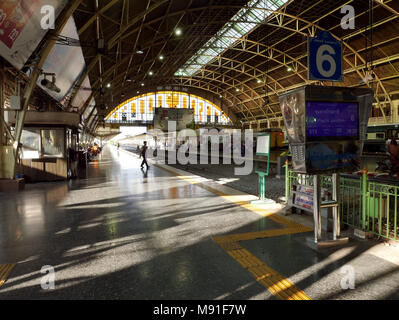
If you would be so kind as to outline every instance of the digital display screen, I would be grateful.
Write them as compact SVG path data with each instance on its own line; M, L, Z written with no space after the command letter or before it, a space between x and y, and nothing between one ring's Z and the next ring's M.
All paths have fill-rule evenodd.
M320 102L308 101L306 105L306 132L308 140L329 139L358 139L359 135L359 122L358 103L352 102Z

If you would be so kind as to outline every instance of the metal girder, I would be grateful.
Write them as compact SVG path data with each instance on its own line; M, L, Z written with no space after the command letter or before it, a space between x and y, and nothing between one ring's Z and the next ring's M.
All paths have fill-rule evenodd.
M300 28L298 23L295 24L296 28L294 29L291 27L285 27L294 33L298 33L306 36L310 35L303 31L307 29L307 32L314 34L317 29L321 30L325 30L314 23L306 20L299 17L294 16L283 11L275 11L279 14L292 20L286 21L286 25L290 24L293 21L300 21L306 25ZM344 46L348 48L361 62L365 63L365 61L357 51L347 43L343 42ZM359 67L355 66L346 58L343 59L359 74L360 79L364 78L365 74L360 72ZM377 82L384 92L387 98L390 102L390 98L385 88L379 79L378 75L376 75ZM342 40L336 36L332 33L332 35L336 40ZM282 23L283 19L280 19L279 22ZM384 116L385 116L384 112L381 108L381 110ZM337 10L337 7L333 11ZM280 42L284 40L283 38Z
M246 85L246 82L263 76L262 71L240 61L236 61L231 59L226 58L222 56L221 59L233 62L239 65L244 65L248 69L257 70L255 71L259 73L256 76L254 75L237 69L222 65L221 67L225 68L246 74L250 79L243 81L237 81L240 85L243 86L248 87L249 91L260 97L261 98L265 95L259 95L255 90L250 87ZM283 66L288 66L290 63L285 63L276 59L272 55L270 58L278 63L285 65ZM273 78L269 75L268 77L274 82L283 90L283 86L280 84ZM298 70L297 68L293 68L295 74L298 74L305 82L309 82L305 79L297 72ZM268 88L276 94L276 89L271 87ZM213 71L204 69L204 71L213 73ZM273 49L275 52L281 52L277 49ZM251 94L250 98L252 101L254 97ZM217 79L209 77L208 79L216 80ZM263 106L258 103L258 107L260 108ZM305 68L299 61L297 63ZM233 78L229 77L232 81L236 81ZM259 53L260 56L266 57L266 56ZM294 62L296 62L294 58L290 57ZM229 88L235 88L233 85ZM217 76L222 77L220 74ZM117 80L119 77L114 78ZM221 83L225 83L222 80ZM266 52L266 49L263 51ZM123 90L126 91L126 89ZM118 93L118 91L115 92ZM244 92L246 95L245 91Z
M111 49L115 44L120 37L132 26L139 21L146 15L152 11L156 9L165 3L169 1L170 0L160 0L160 1L156 3L144 11L139 14L133 19L116 34L112 37L108 43L108 49Z
M387 10L394 14L395 16L399 17L399 12L394 9L386 4L387 1L381 0L374 0L374 2L375 2L382 6Z
M120 1L118 0L112 0L105 5L105 6L95 13L94 14L79 30L78 33L79 36L95 21L98 17L109 9L114 5Z
M258 52L250 51L250 47L246 50L238 48L234 48L231 50L236 50L253 54L263 58L267 58L272 60L281 65L287 67L291 66L293 70L293 73L298 75L305 83L311 83L298 72L298 67L301 66L305 71L308 67L301 63L300 60L293 57L275 48L269 47L268 49L264 44L249 40L246 39L242 41L257 45L257 47L262 47L266 48L262 50L258 50ZM227 58L223 56L219 56L218 58L214 60L204 67L208 66L221 67L225 67L224 65L220 65L213 64L219 60L225 60L230 62L234 62L234 68L239 67L244 67L245 71L237 69L237 71L250 77L251 78L255 78L264 77L264 71L257 69L257 66L252 66L246 62L254 57L252 56L248 59L244 61L240 61L232 59ZM273 78L269 75L268 77L275 83L280 87L283 87L277 80ZM152 63L156 60L156 56L155 58L145 61L145 63ZM256 75L251 73L245 72L249 69L257 72ZM280 54L281 60L277 60L275 53ZM120 75L116 77L115 76L114 80L118 80L122 75ZM119 64L114 67L116 68L119 67ZM272 71L275 69L271 69L268 71ZM234 70L231 67L230 70Z
M101 55L99 54L97 54L95 58L92 59L89 65L86 69L80 76L76 82L71 94L68 105L67 107L70 108L74 99L80 88L84 80L88 75L93 68L97 63L99 60Z
M299 70L299 68L292 68L294 72L288 76L297 74L303 82L297 85L302 85L310 82L304 77L303 72L307 70L307 66L302 65L300 60L306 57L306 54L291 60L289 55L285 52L279 52L276 46L281 42L286 40L294 34L301 34L305 36L315 35L316 31L322 29L317 26L318 21L329 15L344 5L353 2L350 0L339 6L322 16L311 22L296 16L287 14L285 10L281 10L274 12L269 19L268 25L273 27L286 29L292 31L292 33L261 53L256 52L255 47L261 45L258 40L251 43L247 38L241 39L242 51L239 43L233 50L249 52L253 55L268 56L267 50L274 52L273 57L280 66L276 66L274 70L292 64L299 66L304 70ZM233 67L227 62L219 67L224 68L226 73L233 70L248 77L240 83L246 84L257 76L255 74L260 64L253 66L248 62L253 56L248 59L237 64L238 58L228 58L233 61ZM360 56L359 50L355 50L347 43L343 43L350 53L343 58L349 66L344 73L356 72L360 79L364 77L365 60ZM205 9L218 9L223 7L214 5L200 8L193 8L177 11L149 21L143 22L140 27L150 25L168 18L177 16L198 10L204 12ZM108 79L111 75L115 73L118 67L122 66L132 57L127 57L120 59L116 58L116 63L104 72L104 79ZM246 99L241 100L245 108L250 112L244 103L263 98L251 88L248 88L245 93ZM203 68L203 72L208 75L207 79L215 80L207 67L218 67L215 60ZM379 77L377 76L376 81L378 90L384 93L387 99L391 99ZM120 35L117 41L121 41L141 29L135 28ZM273 93L280 92L282 86L279 82L282 78L276 80L272 78L275 84L275 88L270 88ZM311 8L323 2L324 1L315 1L298 15L302 15ZM385 4L382 7L390 7L386 4L390 1L374 1L379 5ZM143 62L150 65L154 63L156 58ZM353 37L355 33L352 33L344 37L344 39ZM385 23L394 18L389 18L377 23ZM219 23L215 19L206 23ZM149 46L156 46L156 42L152 41ZM160 45L165 45L167 41L160 41ZM240 6L228 6L232 7L243 8ZM273 31L273 33L278 32L279 28ZM302 43L295 45L295 47L299 47ZM119 74L113 80L119 79ZM352 61L352 55L354 56L355 62ZM222 62L228 59L221 58ZM214 73L214 76L218 77L220 76ZM165 81L166 77L161 80ZM388 57L385 61L389 61Z
M146 16L145 14L143 17L143 19L140 25L140 28L137 34L132 52L132 53L130 56L129 62L125 73L124 72L124 77L122 85L123 85L126 79L126 77L129 71L130 67L138 42L143 26ZM172 1L171 3L170 1L167 9L167 13L169 12L171 5ZM148 10L150 4L150 0L148 0L146 11ZM145 60L148 54L148 50L144 59ZM116 72L117 68L114 68L115 72ZM162 26L162 22L161 25L158 27L160 28ZM157 33L159 32L159 29L158 28ZM164 22L164 21L165 20L161 21Z
M84 114L88 106L89 106L90 102L94 96L94 91L92 91L90 95L86 100L80 111L79 109L79 113L82 115ZM94 106L93 108L95 108Z
M170 39L171 39L172 35L170 33L166 41L165 40L159 52L162 52ZM186 13L186 12L185 10L185 12L181 14L178 20L175 24L175 27L172 29L174 29L178 26L180 22L183 18ZM187 5L186 8L186 10L192 5L193 0L190 0ZM163 68L166 62L167 61L164 61L160 68L161 69ZM155 62L155 59L154 59L150 67L150 70ZM167 13L169 13L170 7L169 5ZM177 46L173 51L174 53L177 49ZM160 28L162 26L162 22L159 27ZM148 54L149 50L148 52L147 50L147 56ZM159 31L159 29L158 29L157 34ZM202 11L201 15L203 13ZM138 73L140 71L139 69ZM148 72L144 73L147 74L147 73ZM171 2L170 3L171 5Z

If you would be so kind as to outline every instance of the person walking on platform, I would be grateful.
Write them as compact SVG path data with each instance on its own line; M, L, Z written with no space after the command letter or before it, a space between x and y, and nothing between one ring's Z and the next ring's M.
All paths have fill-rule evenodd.
M146 165L148 171L149 166L146 159L146 152L148 148L147 146L147 142L145 141L144 140L144 144L142 148L141 147L140 159L142 156L143 160L141 164L141 168L143 168L144 164Z

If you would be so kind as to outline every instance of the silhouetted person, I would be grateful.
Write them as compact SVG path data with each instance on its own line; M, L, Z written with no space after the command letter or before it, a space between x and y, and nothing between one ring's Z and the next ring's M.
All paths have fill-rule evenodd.
M399 172L399 147L395 138L394 136L388 146L389 156L390 154L389 159L391 162L392 166L391 173L395 173Z
M142 156L143 160L141 164L141 168L143 168L144 164L145 164L148 170L149 166L146 159L146 152L148 148L147 146L147 142L145 141L144 140L144 144L141 150L140 157L141 158Z

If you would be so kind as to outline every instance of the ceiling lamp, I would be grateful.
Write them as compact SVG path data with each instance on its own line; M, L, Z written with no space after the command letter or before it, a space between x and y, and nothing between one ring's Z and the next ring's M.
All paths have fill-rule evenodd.
M137 46L137 48L136 53L139 54L143 54L144 52L140 46Z
M175 35L178 36L182 35L182 30L180 28L176 28L178 29L175 29Z

